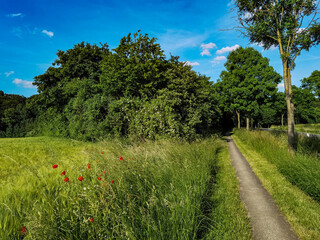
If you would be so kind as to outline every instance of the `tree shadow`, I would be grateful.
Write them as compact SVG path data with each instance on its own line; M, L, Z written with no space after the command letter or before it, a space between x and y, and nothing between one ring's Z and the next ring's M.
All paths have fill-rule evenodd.
M200 210L202 218L200 221L200 223L196 233L196 239L203 239L207 234L214 223L212 219L212 213L214 208L216 208L217 203L213 200L213 196L215 191L216 178L218 171L219 173L219 168L217 165L216 159L215 161L213 161L210 167L210 178L206 185L206 187L201 199ZM218 148L216 151L216 157L222 149Z

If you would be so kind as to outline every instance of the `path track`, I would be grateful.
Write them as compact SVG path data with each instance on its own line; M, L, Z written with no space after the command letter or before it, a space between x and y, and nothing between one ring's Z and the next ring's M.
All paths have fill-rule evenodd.
M258 240L297 240L299 239L293 231L288 223L274 202L273 198L271 196L263 186L261 182L252 170L250 166L235 144L230 136L228 136L228 144L233 167L235 168L240 185L240 196L242 201L243 201L248 212L248 216L251 222L253 234L253 239Z

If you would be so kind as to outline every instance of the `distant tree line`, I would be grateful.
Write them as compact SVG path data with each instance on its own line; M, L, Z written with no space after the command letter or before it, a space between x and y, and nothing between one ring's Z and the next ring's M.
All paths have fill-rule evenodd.
M112 137L128 136L153 139L165 137L193 140L235 126L246 126L246 127L278 125L285 123L286 105L284 93L278 91L277 85L281 82L281 77L269 64L269 60L252 48L239 48L229 54L224 70L215 84L207 77L195 72L177 57L173 56L167 58L156 39L139 33L122 38L118 47L110 51L107 44L96 45L83 42L66 51L58 51L57 58L44 74L35 77L34 85L38 87L38 94L27 98L18 95L8 94L0 91L0 137L16 137L46 135L67 137L83 140L94 140ZM302 80L302 87L293 87L296 110L296 123L311 123L320 122L319 88L320 84L320 72L315 70L310 77Z

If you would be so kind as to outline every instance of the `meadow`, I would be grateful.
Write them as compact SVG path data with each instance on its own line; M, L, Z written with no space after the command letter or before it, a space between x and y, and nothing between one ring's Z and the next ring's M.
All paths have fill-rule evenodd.
M320 144L314 144L309 139L301 137L297 140L297 149L295 154L288 152L287 134L276 132L257 131L235 130L233 138L242 153L246 158L266 189L267 189L274 199L276 203L295 231L301 239L320 239L320 163L317 146Z
M318 134L320 134L320 124L296 124L295 127L295 131L307 133ZM270 127L271 129L284 130L286 131L287 130L287 126L278 126L274 125Z
M141 142L125 140L118 140L90 143L61 138L43 137L30 138L0 139L0 239L251 239L251 232L245 209L239 198L238 190L239 186L234 171L230 171L232 168L226 142L214 137L192 143L164 140Z

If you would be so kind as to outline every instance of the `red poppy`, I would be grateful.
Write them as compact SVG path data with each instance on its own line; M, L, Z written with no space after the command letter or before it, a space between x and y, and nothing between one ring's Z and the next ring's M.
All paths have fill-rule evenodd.
M65 175L66 173L64 170L61 174L61 175Z
M94 221L93 218L90 218L89 221L92 222Z
M93 149L90 150L93 151Z
M21 228L21 234L23 237L26 233L26 228L27 227L23 226Z
M111 180L111 184L115 183L114 182L114 180Z
M101 177L96 178L99 180L101 180Z
M79 179L77 180L82 181L83 179L83 177L81 176L77 178Z
M101 154L104 154L104 152L101 152Z
M89 169L91 169L91 164L89 162L87 165L88 170Z
M121 155L119 159L121 162L123 159L123 157Z
M106 174L106 171L103 171L103 174Z
M66 182L70 181L69 180L69 178L67 177L63 180Z
M56 164L52 166L54 169L58 167L58 165Z

